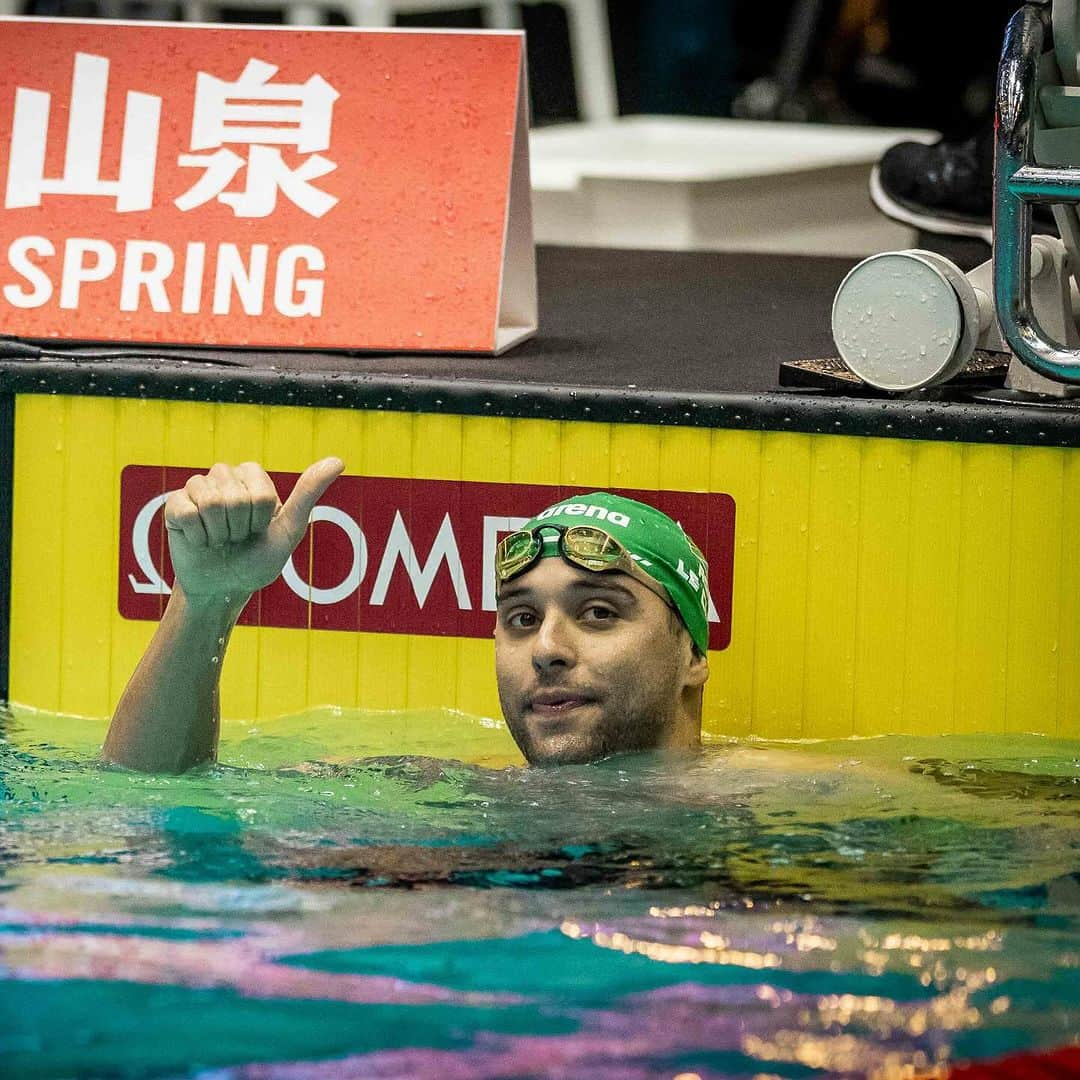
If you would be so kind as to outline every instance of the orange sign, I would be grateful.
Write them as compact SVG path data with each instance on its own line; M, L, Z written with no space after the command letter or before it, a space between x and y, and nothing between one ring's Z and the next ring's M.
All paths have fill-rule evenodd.
M237 346L498 352L536 330L536 291L529 197L523 39L519 33L495 33L268 28L0 18L0 332L24 337Z

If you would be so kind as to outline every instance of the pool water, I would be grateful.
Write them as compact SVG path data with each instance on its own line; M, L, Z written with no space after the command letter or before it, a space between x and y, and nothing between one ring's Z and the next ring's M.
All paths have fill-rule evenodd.
M502 725L447 712L408 716L323 710L230 732L217 764L177 778L144 776L95 764L101 725L17 711L5 715L0 763L0 1074L21 1077L590 1077L874 1077L944 1075L949 1064L1070 1045L1080 1033L1080 876L1077 856L1080 744L1033 737L887 738L804 745L714 741L693 758L638 757L542 770L519 769Z

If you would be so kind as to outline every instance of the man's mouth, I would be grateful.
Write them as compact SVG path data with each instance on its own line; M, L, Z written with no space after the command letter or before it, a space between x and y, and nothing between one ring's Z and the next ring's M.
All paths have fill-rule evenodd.
M554 719L564 716L576 709L592 703L593 698L583 693L566 690L542 690L534 694L529 700L529 708L537 717Z

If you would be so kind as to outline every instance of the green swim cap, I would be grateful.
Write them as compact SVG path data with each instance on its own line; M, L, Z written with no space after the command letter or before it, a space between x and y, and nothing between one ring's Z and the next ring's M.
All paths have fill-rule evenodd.
M641 569L665 588L697 648L704 654L708 646L708 567L703 554L678 523L654 507L613 493L595 492L566 499L543 510L523 526L523 531L542 530L545 525L567 528L584 525L596 526L609 534L625 548ZM540 533L544 540L543 558L559 554L558 535L553 529L551 534Z

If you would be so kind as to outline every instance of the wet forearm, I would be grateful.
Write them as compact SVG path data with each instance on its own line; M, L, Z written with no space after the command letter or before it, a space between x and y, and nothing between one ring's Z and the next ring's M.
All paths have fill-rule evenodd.
M178 588L172 595L164 615L147 650L123 694L115 712L101 753L105 760L142 771L177 773L215 758L219 728L218 685L228 637L243 605L221 599L192 603Z

